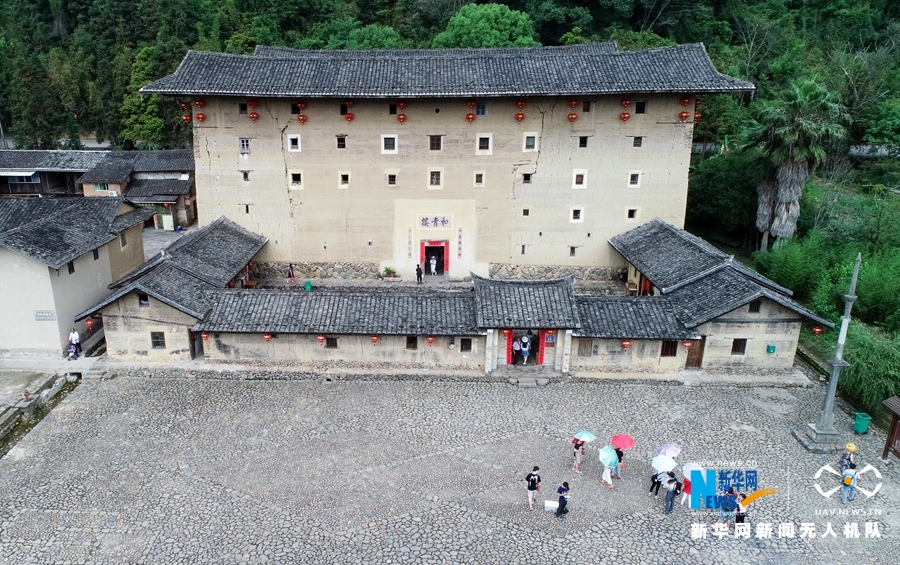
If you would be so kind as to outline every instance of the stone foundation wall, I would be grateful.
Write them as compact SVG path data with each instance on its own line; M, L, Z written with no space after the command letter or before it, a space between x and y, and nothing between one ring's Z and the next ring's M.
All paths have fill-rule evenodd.
M546 280L565 277L574 274L577 280L586 281L619 281L626 273L626 268L610 267L584 267L562 266L536 266L505 264L492 263L489 268L489 277L494 278L520 280Z
M318 262L293 262L295 278L300 279L324 278L331 279L376 279L381 271L377 263L348 262L342 263ZM286 279L289 263L283 262L255 262L253 272L257 278L266 279Z

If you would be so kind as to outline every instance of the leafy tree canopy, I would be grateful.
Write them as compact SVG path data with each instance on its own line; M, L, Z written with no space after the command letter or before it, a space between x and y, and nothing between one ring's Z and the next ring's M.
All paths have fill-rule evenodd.
M433 47L438 48L518 47L530 47L539 46L531 19L527 14L512 10L501 4L489 4L479 5L471 4L464 7L454 16L450 20L445 31L437 35L433 42Z

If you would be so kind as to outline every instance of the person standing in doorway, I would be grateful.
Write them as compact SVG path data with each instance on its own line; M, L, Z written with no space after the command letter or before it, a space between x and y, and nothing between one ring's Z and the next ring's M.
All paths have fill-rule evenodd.
M531 343L527 336L523 336L521 339L521 354L523 358L523 365L527 365L527 359L529 355L529 350Z
M518 364L518 359L521 353L521 344L518 338L513 341L512 348L513 352L512 363L514 366Z
M289 264L289 268L287 273L287 277L290 282L293 283L295 282L295 276L293 266L292 264Z
M76 358L81 353L80 336L76 329L74 327L69 335L69 342L75 346L76 352Z
M437 260L435 256L431 256L430 261L429 263L432 276L436 275L437 264Z
M525 476L527 496L530 511L534 511L534 500L536 493L540 491L541 478L538 472L540 467L534 466L532 472Z
M422 284L423 280L423 270L422 270L420 265L418 263L416 266L415 273L416 271L417 284Z
M567 509L567 504L570 497L570 491L568 482L563 482L561 486L557 490L558 498L558 508L556 512L556 516L560 517L570 511Z

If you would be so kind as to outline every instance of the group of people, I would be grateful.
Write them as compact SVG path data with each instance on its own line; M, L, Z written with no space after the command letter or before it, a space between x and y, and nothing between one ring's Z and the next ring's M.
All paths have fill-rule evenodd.
M520 358L522 359L522 364L527 366L527 361L530 354L533 336L532 330L528 330L526 335L523 336L514 340L512 345L513 353L512 365L517 365Z
M437 275L437 259L435 256L431 256L428 263L428 267L430 268L430 273L433 277ZM417 263L415 273L416 271L417 284L423 284L423 272L422 265L418 264Z

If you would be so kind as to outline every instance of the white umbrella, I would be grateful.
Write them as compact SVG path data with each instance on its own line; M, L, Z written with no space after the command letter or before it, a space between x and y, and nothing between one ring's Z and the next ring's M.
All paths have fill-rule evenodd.
M594 434L587 430L581 430L574 435L575 438L581 441L588 442L593 441L597 439Z
M655 469L660 472L666 472L670 471L676 467L676 461L671 457L664 455L659 455L654 457L651 462L651 466Z
M691 471L696 470L702 472L700 473L705 473L705 468L694 462L690 462L683 465L682 470L683 476L689 479L691 475Z

